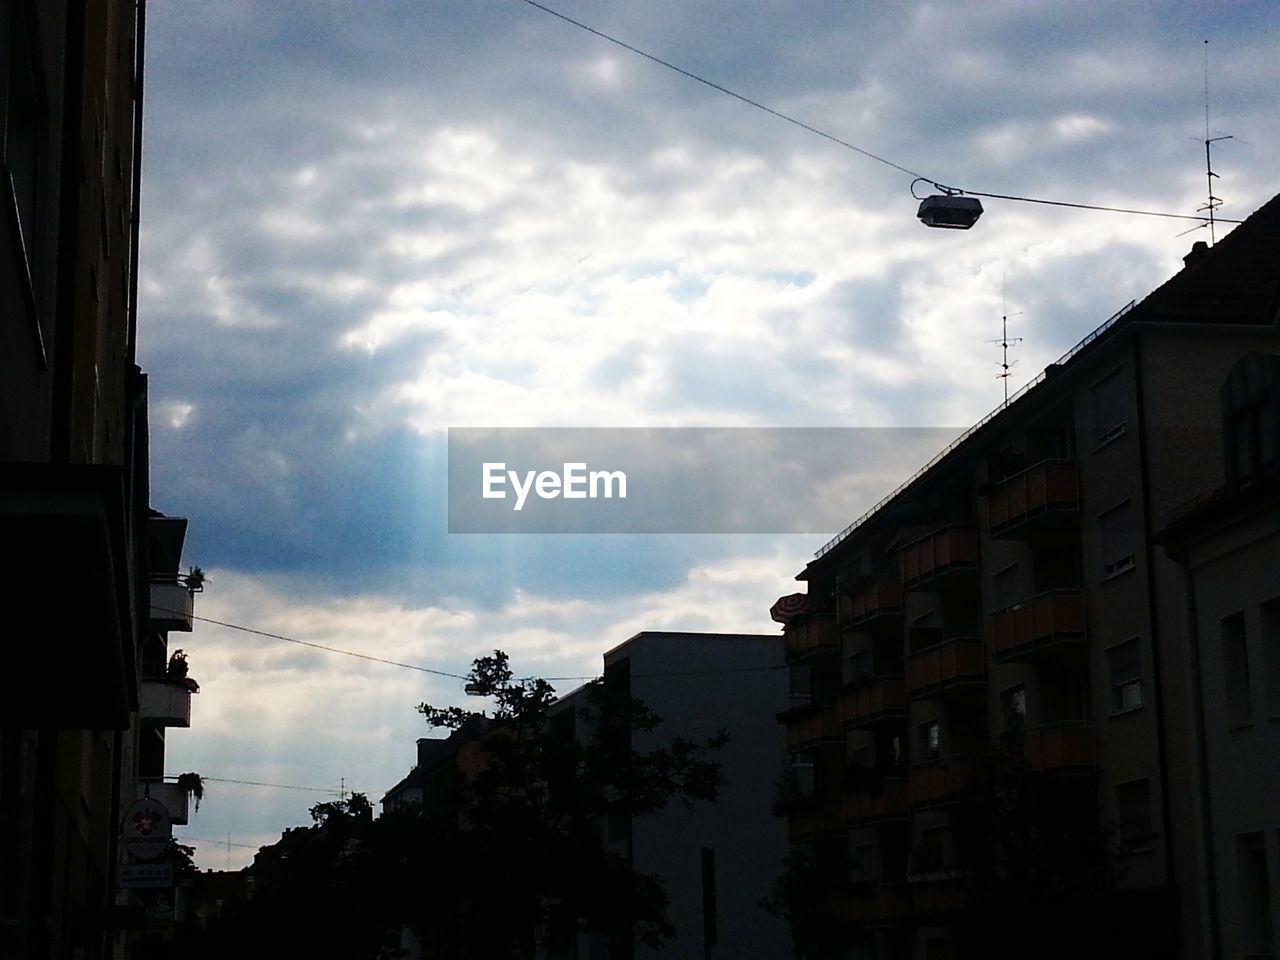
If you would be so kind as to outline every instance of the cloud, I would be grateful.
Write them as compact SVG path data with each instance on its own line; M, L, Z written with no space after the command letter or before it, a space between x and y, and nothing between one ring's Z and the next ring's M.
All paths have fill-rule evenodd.
M751 629L817 543L746 538L447 536L444 430L463 426L963 426L998 404L999 317L1010 313L1017 388L1116 310L1176 272L1191 241L1179 223L992 200L972 232L926 231L916 222L909 175L764 113L519 3L395 0L352 11L339 0L204 4L150 3L139 357L151 375L153 496L156 507L192 518L186 559L215 572L201 607L242 623L463 667L470 656L506 642L538 668L586 672L604 650L641 628ZM1203 38L1210 37L1213 128L1236 135L1215 153L1225 216L1242 216L1273 194L1280 79L1272 5L1253 1L1212 9L1184 0L1159 7L942 0L891 5L657 0L639 5L562 0L563 12L926 177L977 191L1191 213L1203 203ZM420 727L412 703L451 692L431 679L232 635L204 623L190 639L208 675L193 730L172 737L173 761L269 781L382 789L406 770ZM263 837L304 817L310 794L218 785L197 836Z

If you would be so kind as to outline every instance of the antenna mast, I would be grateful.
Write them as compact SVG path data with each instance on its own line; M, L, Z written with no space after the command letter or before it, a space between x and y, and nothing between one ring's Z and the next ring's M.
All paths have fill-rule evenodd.
M1211 239L1210 244L1216 243L1215 212L1222 204L1222 199L1214 195L1214 181L1219 176L1212 171L1211 148L1213 143L1234 138L1229 135L1210 138L1209 64L1208 50L1209 41L1207 38L1204 42L1204 82L1205 104L1205 135L1204 140L1208 194L1207 204L1197 209L1199 211L1207 211Z
M1000 365L1003 371L996 377L1003 380L1004 386L1004 406L1009 403L1009 380L1011 376L1011 365L1008 354L1010 346L1024 341L1022 337L1009 338L1007 330L1007 323L1009 316L1007 309L1004 272L1002 270L1002 334L1000 339L985 341L989 343L999 344L1002 350L1002 359ZM1012 316L1017 316L1021 313L1017 313Z

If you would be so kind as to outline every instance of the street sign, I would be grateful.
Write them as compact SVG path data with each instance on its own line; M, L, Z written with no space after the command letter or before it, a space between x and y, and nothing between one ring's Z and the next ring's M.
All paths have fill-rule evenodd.
M122 836L126 850L135 857L142 860L152 860L162 854L172 836L172 823L168 810L159 800L151 797L145 797L136 801L126 809L122 826Z
M142 863L119 866L119 886L123 889L139 890L173 888L175 883L175 872L173 864L162 864Z

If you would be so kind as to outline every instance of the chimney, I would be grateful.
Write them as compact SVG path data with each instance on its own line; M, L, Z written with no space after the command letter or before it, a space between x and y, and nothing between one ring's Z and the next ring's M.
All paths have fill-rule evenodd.
M1209 250L1209 245L1204 241L1196 241L1193 245L1191 251L1183 257L1185 267L1189 267L1200 261Z

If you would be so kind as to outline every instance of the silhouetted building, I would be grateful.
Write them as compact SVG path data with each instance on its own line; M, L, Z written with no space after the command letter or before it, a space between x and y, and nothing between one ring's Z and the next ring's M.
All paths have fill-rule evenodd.
M143 5L132 0L12 0L0 7L0 140L4 187L0 192L0 535L0 602L7 614L0 679L0 958L120 957L127 951L123 925L134 922L117 896L121 811L136 796L138 759L148 748L137 741L146 649L176 625L153 623L152 569L176 577L182 520L150 517L148 483L147 383L136 362L137 204L140 171Z
M678 737L697 742L727 730L728 743L713 755L726 782L717 802L697 804L691 812L675 802L657 814L640 816L610 815L600 826L611 849L641 873L661 876L669 899L669 915L677 936L657 952L636 944L621 955L696 960L708 957L765 957L783 959L792 956L789 933L781 919L762 910L758 902L770 894L786 855L786 831L771 809L779 761L785 756L784 738L772 716L759 708L783 697L787 685L782 645L777 636L644 631L604 654L604 684L643 702L663 720L653 731L628 730L626 749L645 752ZM584 688L562 697L549 711L552 726L567 737L593 737L600 734ZM566 950L546 957L617 957L601 935L583 932Z
M808 596L790 604L785 634L792 677L788 729L791 839L821 879L813 898L850 956L932 958L1005 955L1009 948L1040 957L1081 950L1133 957L1212 956L1211 899L1231 957L1268 948L1276 858L1276 741L1263 676L1273 676L1276 585L1275 501L1257 493L1184 521L1187 574L1155 544L1173 510L1223 487L1276 474L1280 203L1277 197L1211 249L1197 243L1182 271L1139 303L1119 312L827 546L801 573ZM1052 813L1037 820L1029 796Z

